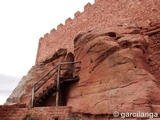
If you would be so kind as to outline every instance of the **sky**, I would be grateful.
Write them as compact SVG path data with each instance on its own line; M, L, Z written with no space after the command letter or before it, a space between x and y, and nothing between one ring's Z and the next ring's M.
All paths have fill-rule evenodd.
M8 97L12 92L19 82L20 80L20 78L18 77L11 76L3 74L0 73L0 79L1 83L0 84L0 104L6 103L5 102Z
M61 23L65 24L65 20L69 17L73 19L75 14L78 10L82 12L85 5L89 2L92 4L94 3L94 0L0 0L0 73L8 75L15 76L21 78L25 75L26 75L29 70L35 63L38 45L39 39L45 35L43 34L49 33L53 28L57 29L57 25ZM8 97L7 95L3 95L3 97L0 93L0 103L1 105L1 101L6 101L4 100ZM0 84L3 85L4 81L0 78ZM10 83L14 85L11 87L16 87L17 83L16 84ZM12 89L9 90L12 91Z

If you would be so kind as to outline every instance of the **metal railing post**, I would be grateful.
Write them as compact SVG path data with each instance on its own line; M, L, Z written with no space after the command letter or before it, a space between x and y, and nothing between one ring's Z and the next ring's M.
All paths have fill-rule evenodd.
M35 90L35 86L36 85L32 86L32 96L31 103L31 107L34 107L33 102L34 102L34 98L35 94L34 95Z
M60 83L60 74L61 64L58 65L57 79L57 87L56 100L56 106L59 106L59 97Z

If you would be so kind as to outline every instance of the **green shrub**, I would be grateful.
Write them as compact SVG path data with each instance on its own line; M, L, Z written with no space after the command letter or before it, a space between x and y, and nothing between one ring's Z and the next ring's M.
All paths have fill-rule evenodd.
M39 119L35 116L30 118L32 119L30 120L37 120Z
M71 116L73 117L69 118L69 120L79 120L81 119L75 116Z
M27 120L27 118L30 118L30 114L26 114L24 118L23 119L23 120Z
M39 119L35 116L31 117L31 115L30 114L26 114L24 118L22 119L24 120L28 120L26 119L30 118L30 120L37 120Z

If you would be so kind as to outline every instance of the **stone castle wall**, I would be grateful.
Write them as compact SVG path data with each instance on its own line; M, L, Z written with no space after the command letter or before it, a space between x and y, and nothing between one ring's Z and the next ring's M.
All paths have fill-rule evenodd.
M84 10L81 14L79 11L74 14L74 19L69 18L65 20L65 25L61 24L60 23L57 27L57 31L56 29L52 29L49 33L45 34L43 38L40 38L39 43L37 54L36 63L38 63L42 61L49 55L55 51L60 48L67 48L69 53L74 51L73 42L73 40L77 34L84 31L88 31L97 28L103 28L123 25L124 26L130 24L137 24L137 26L142 23L144 24L147 23L147 24L153 22L157 21L160 17L158 11L160 3L160 1L158 0L106 0L95 0L95 3L92 5L89 3L84 6ZM155 17L152 20L152 16L157 16Z

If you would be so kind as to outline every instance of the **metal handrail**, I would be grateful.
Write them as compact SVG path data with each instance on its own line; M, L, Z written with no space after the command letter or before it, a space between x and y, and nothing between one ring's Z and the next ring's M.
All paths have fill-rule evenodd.
M75 62L63 62L58 64L54 67L48 72L43 76L36 82L33 84L32 89L32 96L31 107L33 107L33 103L35 95L36 92L50 79L54 74L58 72L57 81L57 89L59 89L59 85L60 71L65 69L61 69L61 65L70 64L82 63L80 62L82 61L77 61ZM54 70L56 69L57 67L58 69L45 81L36 89L35 88L36 83L37 84L43 79L47 76ZM75 77L75 72L74 74L76 67L73 66L73 77ZM57 92L57 96L59 96L59 92ZM58 105L58 102L56 102L56 105ZM56 101L58 101L57 98L56 96ZM67 69L71 69L69 68L64 68Z

